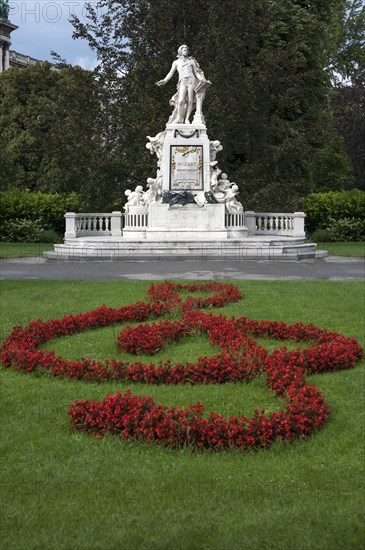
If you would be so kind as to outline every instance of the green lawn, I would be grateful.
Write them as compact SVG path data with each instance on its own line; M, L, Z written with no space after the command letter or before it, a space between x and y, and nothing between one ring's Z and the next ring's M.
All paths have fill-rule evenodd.
M16 243L0 242L0 259L24 258L29 257L35 257L42 256L43 252L49 250L53 250L54 245L49 243Z
M365 242L323 242L317 243L317 247L322 250L327 250L329 256L346 256L361 257L365 257Z
M205 549L358 550L363 547L364 472L363 455L364 446L363 363L356 368L346 371L313 376L308 379L324 392L333 414L324 429L308 440L289 445L277 444L268 450L254 452L192 453L186 450L175 451L152 445L122 441L110 436L100 439L68 430L67 405L75 399L100 398L119 389L152 396L157 402L179 405L200 401L209 409L226 414L251 414L257 406L273 410L280 405L260 379L246 385L237 383L214 386L158 386L135 384L100 384L56 379L46 375L28 375L9 369L1 368L1 434L2 456L0 504L2 547L8 549L120 550ZM310 322L361 339L364 333L363 286L361 282L337 281L246 281L237 283L245 296L244 300L223 309L228 314L261 319ZM39 317L46 319L92 309L102 304L114 307L144 299L150 282L128 281L1 281L2 338L18 323L24 324ZM120 327L111 327L53 341L48 347L69 358L91 356L99 359L118 356L115 339ZM162 357L191 358L214 351L204 337L193 337L160 351Z

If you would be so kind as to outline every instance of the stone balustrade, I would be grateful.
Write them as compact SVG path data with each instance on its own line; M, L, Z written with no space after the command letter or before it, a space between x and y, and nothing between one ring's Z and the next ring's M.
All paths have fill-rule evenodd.
M135 214L137 213L130 214L132 213L126 213L128 214L124 214L124 218L125 222L124 227L129 227L135 229L146 229L148 226L148 214L146 213L141 213Z
M111 213L81 213L67 212L65 215L66 226L65 239L72 238L92 236L122 236L122 229L123 215L119 210Z
M79 213L69 212L65 213L66 224L65 239L92 236L122 236L124 227L126 233L138 231L145 231L148 227L148 214L143 212L122 214L119 210L111 213ZM235 237L235 230L246 229L248 236L270 236L305 237L304 221L306 216L303 212L285 213L258 213L251 211L225 215L225 225L230 236Z
M245 223L244 218L245 214L242 212L233 214L227 213L225 216L225 225L227 229L235 229L244 227Z
M305 216L305 212L283 213L272 213L262 212L258 213L251 211L245 211L245 223L248 230L248 236L261 235L274 236L305 237L305 231L304 226Z

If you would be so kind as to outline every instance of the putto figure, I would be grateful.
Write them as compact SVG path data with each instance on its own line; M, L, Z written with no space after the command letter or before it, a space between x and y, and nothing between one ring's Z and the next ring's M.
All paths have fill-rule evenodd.
M190 124L190 118L195 104L196 112L194 118L194 123L205 123L202 111L202 106L206 91L211 84L210 80L206 80L203 72L200 68L198 63L194 58L189 56L189 48L185 45L179 46L177 58L173 63L170 71L165 78L155 83L159 86L165 85L172 77L177 70L179 77L177 87L177 92L170 100L170 104L175 108L168 122L169 123L181 123Z

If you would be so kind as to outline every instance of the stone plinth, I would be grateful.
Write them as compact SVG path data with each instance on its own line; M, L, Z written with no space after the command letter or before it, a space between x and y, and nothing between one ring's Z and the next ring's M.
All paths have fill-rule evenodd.
M190 190L193 192L210 191L210 143L205 124L167 124L163 148L163 190L176 192Z
M183 205L155 204L151 204L149 207L148 227L146 231L146 235L147 239L171 241L176 240L187 241L221 239L227 239L227 230L225 226L225 206L222 204L206 204L202 207L192 204Z

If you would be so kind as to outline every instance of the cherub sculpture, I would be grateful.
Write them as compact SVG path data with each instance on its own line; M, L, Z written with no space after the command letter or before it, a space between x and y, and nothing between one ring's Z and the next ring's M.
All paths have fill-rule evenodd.
M143 187L141 186L137 186L134 191L129 190L128 188L125 192L126 197L127 196L128 200L124 207L127 213L128 211L130 206L144 206L144 194Z

